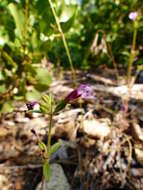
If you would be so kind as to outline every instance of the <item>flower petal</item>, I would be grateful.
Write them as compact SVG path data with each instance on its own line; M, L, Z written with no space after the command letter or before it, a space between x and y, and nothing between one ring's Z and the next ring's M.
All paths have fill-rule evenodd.
M128 17L130 18L128 19L135 21L138 15L138 13L136 12L131 12Z

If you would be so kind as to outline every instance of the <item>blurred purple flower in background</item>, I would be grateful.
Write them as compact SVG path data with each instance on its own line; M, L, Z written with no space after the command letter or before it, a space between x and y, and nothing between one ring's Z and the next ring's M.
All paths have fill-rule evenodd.
M138 13L136 12L131 12L132 13L129 13L128 17L130 18L128 19L135 21L138 15Z
M143 46L141 44L139 47L139 51L143 51Z
M27 109L30 110L39 109L40 105L39 106L39 102L35 101L31 101L31 102L26 103Z
M65 99L67 102L72 101L78 98L79 97L83 98L84 99L88 99L92 100L95 99L94 92L94 91L92 87L93 86L91 86L87 84L81 84L81 85L70 93Z

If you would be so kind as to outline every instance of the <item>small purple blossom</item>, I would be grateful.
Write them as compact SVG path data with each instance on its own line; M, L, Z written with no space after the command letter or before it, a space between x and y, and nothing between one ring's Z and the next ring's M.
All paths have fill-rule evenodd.
M67 102L72 101L78 98L79 97L83 98L84 99L95 99L94 92L93 88L91 88L93 87L87 84L81 84L81 85L70 93L65 99Z
M128 17L130 18L128 19L135 21L138 15L138 13L136 12L131 12L132 13L129 13Z
M127 113L128 109L128 101L127 100L123 100L123 102L121 106L120 111L124 113Z
M141 44L139 47L139 51L143 51L143 46Z
M93 87L87 84L81 84L78 88L78 94L82 97L80 98L87 99L95 99L94 92L93 88L91 88Z
M26 103L27 109L30 110L39 109L40 106L38 102L36 101L33 101Z
M134 61L138 61L139 59L139 57L135 57Z

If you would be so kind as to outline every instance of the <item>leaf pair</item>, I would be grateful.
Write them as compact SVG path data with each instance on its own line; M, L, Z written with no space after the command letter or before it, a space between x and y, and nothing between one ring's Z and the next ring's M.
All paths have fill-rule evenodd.
M48 159L48 151L47 147L44 142L40 141L38 143L39 147L43 154L43 161L44 159L43 168L43 174L47 182L48 181L49 181L51 174L51 170L50 165ZM61 141L56 142L53 146L52 144L50 151L50 155L54 154L60 147L61 145Z

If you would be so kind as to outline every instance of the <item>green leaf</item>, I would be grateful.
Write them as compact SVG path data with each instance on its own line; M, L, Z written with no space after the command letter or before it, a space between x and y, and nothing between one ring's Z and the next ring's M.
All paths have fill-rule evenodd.
M50 151L50 155L54 154L60 147L62 143L61 142L60 140L59 142L57 142L53 145L51 147Z
M59 19L59 21L63 23L66 22L76 13L77 9L77 5L68 5L67 7L66 5Z
M55 9L57 13L57 14L59 18L62 14L65 8L66 4L65 5L65 0L59 0L61 1L57 0L55 2Z
M5 84L1 84L3 85L0 85L0 93L2 93L6 92L6 88Z
M35 76L37 74L36 70L32 64L28 63L27 62L24 66L24 68L25 72L29 72L32 76Z
M15 33L20 40L24 39L23 38L23 34L25 22L25 18L24 14L21 9L17 9L19 8L13 3L10 3L8 6L9 9L12 16L13 16L16 26L16 28Z
M52 107L54 104L54 98L52 94L49 95L49 100L48 104Z
M26 94L26 98L28 101L39 100L41 96L40 93L41 92L39 92L35 89L33 87L33 90L27 92Z
M12 112L13 110L13 105L12 101L8 101L4 103L2 107L1 112L4 113Z
M38 86L40 84L46 87L47 88L48 88L52 81L52 78L47 69L42 68L38 68L36 71L37 73L36 78L35 76L37 83Z
M45 94L42 96L42 98L40 102L40 108L43 113L48 113L49 115L50 111L49 100L49 96Z
M78 8L76 8L73 15L65 22L61 22L61 24L63 32L68 32L68 31L73 25L76 17L77 9Z
M46 84L37 83L35 86L35 87L38 91L43 92L46 90L48 90L46 89L50 86Z
M2 56L5 58L9 65L11 65L11 66L15 68L12 70L16 71L17 69L17 65L12 58L7 52L3 51L2 52Z
M42 152L44 151L46 154L47 150L47 147L44 142L40 141L38 143L39 147Z
M37 30L33 31L33 32L31 36L31 43L32 47L34 50L38 49L39 42L38 37L38 31Z
M39 15L38 17L40 16L39 28L41 33L43 33L47 35L53 32L53 29L51 28L51 24L55 23L55 20L50 7L49 2L48 0L37 0L36 5L37 15Z
M62 100L58 102L54 111L55 114L62 110L63 109L64 109L67 104L68 103L64 100Z
M51 173L51 169L49 163L46 161L45 160L43 167L43 174L45 178L46 181L49 181L50 179Z

